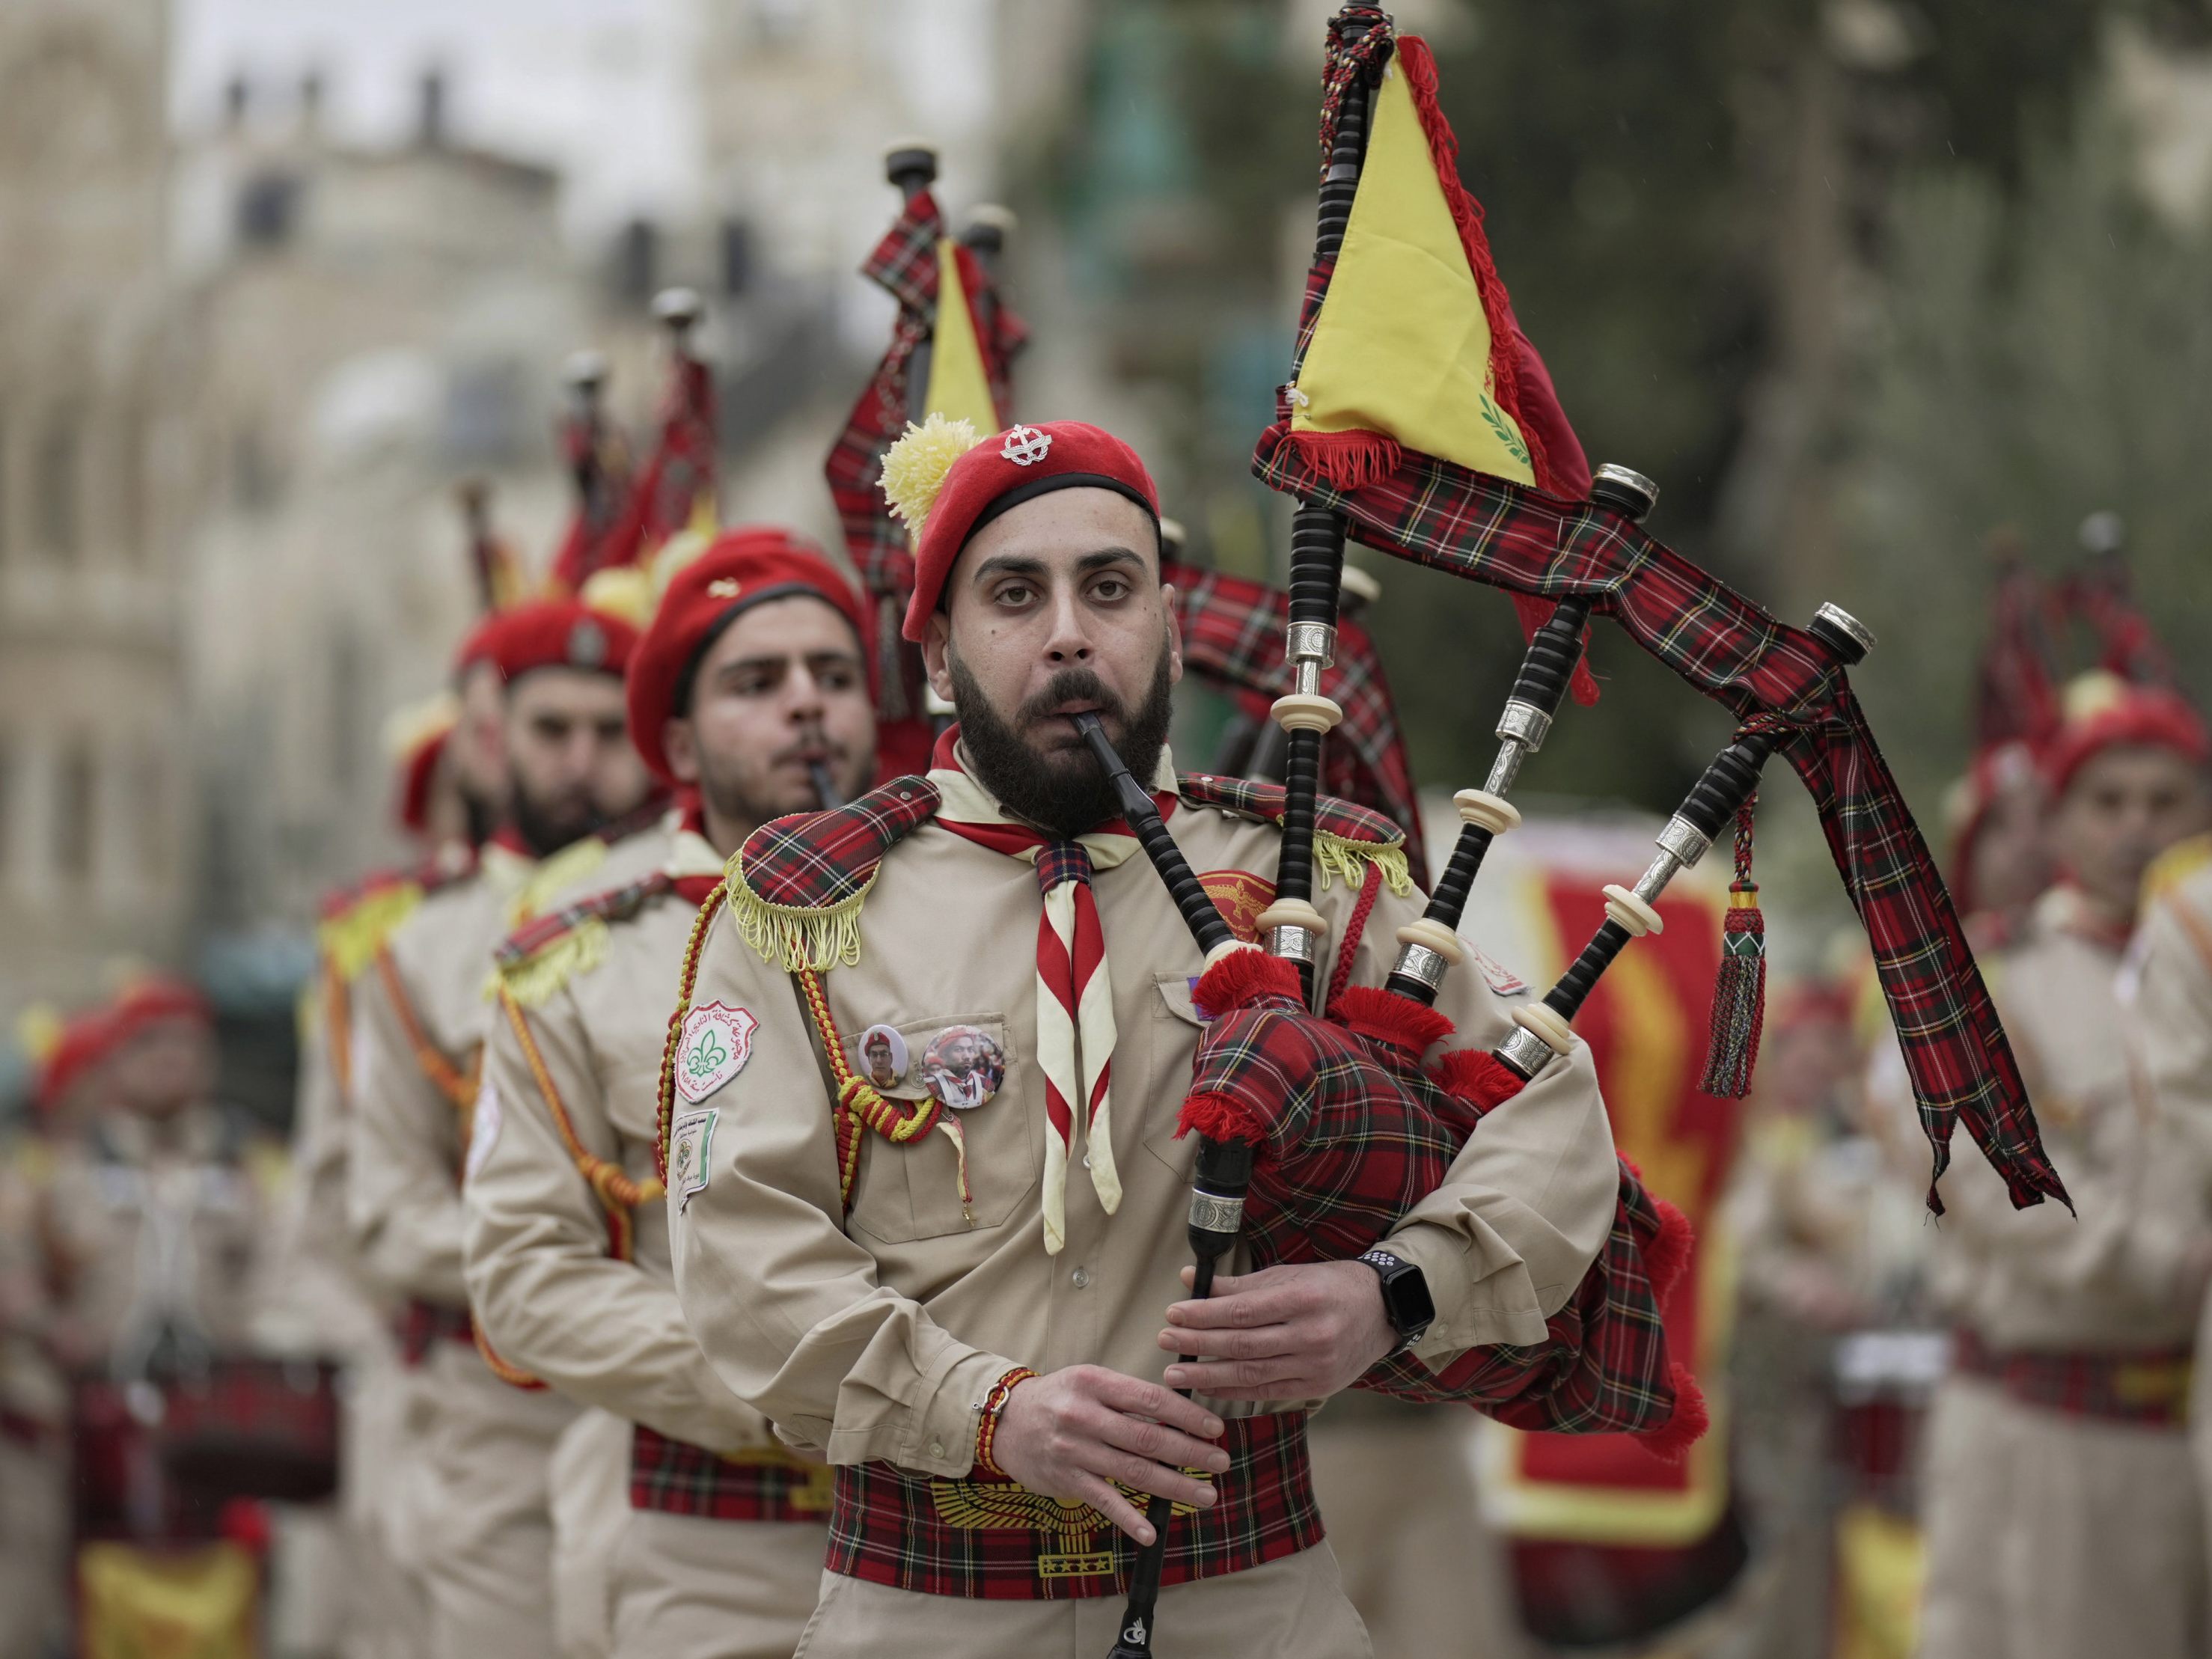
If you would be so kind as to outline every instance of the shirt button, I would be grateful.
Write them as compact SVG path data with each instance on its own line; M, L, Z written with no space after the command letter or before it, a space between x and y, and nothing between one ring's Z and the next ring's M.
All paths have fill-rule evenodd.
M1087 1267L1077 1267L1070 1276L1074 1288L1079 1291L1088 1287L1091 1278Z
M941 1457L945 1455L945 1446L942 1441L934 1440L930 1443L929 1450L932 1456L936 1457Z

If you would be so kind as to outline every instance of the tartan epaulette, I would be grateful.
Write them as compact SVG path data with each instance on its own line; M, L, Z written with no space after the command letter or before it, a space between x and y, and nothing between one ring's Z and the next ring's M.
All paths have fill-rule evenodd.
M1413 884L1402 829L1377 811L1324 794L1316 799L1314 864L1323 887L1340 873L1352 888L1360 887L1369 866L1379 872L1391 891L1402 896L1411 891ZM1286 793L1282 785L1203 774L1178 774L1177 787L1183 803L1212 807L1280 827Z
M664 872L657 871L624 885L586 896L520 926L495 949L493 957L497 982L518 1004L537 1007L577 974L590 969L604 959L610 926L633 917L654 896L674 890L674 879Z
M897 777L842 807L780 818L756 830L731 861L725 884L729 910L744 939L767 961L791 972L856 963L860 956L859 912L886 851L935 816L940 800L935 787L921 776Z

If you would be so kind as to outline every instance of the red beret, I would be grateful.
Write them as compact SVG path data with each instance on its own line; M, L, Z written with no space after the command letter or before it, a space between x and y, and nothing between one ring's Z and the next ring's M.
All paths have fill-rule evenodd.
M991 520L1023 501L1060 488L1090 486L1115 490L1144 507L1157 524L1159 514L1157 490L1141 459L1129 446L1100 428L1080 422L1053 422L1034 426L1020 424L985 440L952 462L922 524L915 551L915 586L902 629L906 639L920 643L961 548Z
M156 974L137 980L112 1003L76 1013L65 1022L57 1043L40 1065L34 1085L34 1103L42 1112L51 1113L86 1075L149 1028L167 1020L185 1019L204 1029L213 1026L213 1009L196 987L179 980Z
M865 663L870 656L861 597L815 544L794 532L771 526L744 526L727 532L675 574L633 656L628 679L629 721L632 743L652 772L665 781L674 781L662 743L664 723L678 714L703 651L738 615L761 603L799 595L814 596L835 608L852 627Z
M2212 738L2197 712L2175 692L2160 688L2118 684L2117 690L2098 699L2090 708L2070 714L2051 741L2044 758L2044 769L2053 797L2062 796L2082 765L2106 749L2118 746L2166 748L2200 767L2212 757Z
M400 827L417 836L428 833L431 787L452 730L449 726L408 750L400 759L396 809Z
M112 1033L112 1010L103 1007L82 1011L67 1018L58 1039L40 1064L33 1085L33 1102L40 1112L51 1115L80 1081L111 1052L115 1043Z
M622 677L637 641L637 631L629 622L575 599L542 599L525 602L494 614L465 639L455 667L457 676L477 660L489 660L508 683L536 669L560 667Z

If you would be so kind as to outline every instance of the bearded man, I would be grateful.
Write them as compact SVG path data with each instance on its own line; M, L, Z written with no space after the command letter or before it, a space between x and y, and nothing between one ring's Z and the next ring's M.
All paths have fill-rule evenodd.
M1199 1036L1198 950L1127 826L1073 717L1094 712L1138 777L1149 779L1191 867L1212 885L1272 885L1280 797L1224 781L1177 777L1164 747L1182 658L1152 481L1133 450L1096 427L1059 422L987 438L902 505L918 528L915 591L904 628L958 714L927 777L899 778L844 808L757 831L704 910L664 1085L677 1290L691 1328L724 1382L834 1469L836 1498L821 1600L798 1651L814 1659L902 1650L989 1658L1107 1652L1150 1493L1185 1506L1170 1531L1155 1651L1335 1659L1370 1650L1322 1536L1305 1449L1307 1413L1400 1348L1435 1366L1478 1344L1535 1342L1606 1239L1618 1186L1611 1134L1583 1048L1490 1113L1447 1176L1368 1258L1253 1271L1240 1253L1208 1302L1180 1299L1194 1139L1176 1133ZM1322 820L1368 890L1336 880L1316 896L1352 981L1380 985L1415 905L1395 826L1337 802ZM972 1109L866 1094L858 1037L884 1024L918 1053L953 1027L976 1030L1003 1055L1004 1078ZM1474 1047L1504 1039L1509 1005L1470 975L1449 982L1441 1007Z

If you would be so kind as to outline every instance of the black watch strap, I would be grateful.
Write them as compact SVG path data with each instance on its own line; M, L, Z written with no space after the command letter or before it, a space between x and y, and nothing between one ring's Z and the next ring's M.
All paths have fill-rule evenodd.
M1380 1279L1386 1313L1400 1340L1395 1352L1401 1352L1418 1344L1433 1322L1435 1312L1433 1300L1421 1268L1380 1246L1369 1249L1358 1259L1375 1271Z

